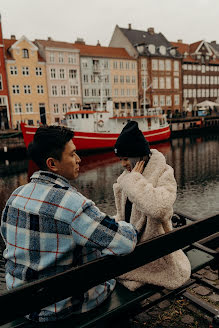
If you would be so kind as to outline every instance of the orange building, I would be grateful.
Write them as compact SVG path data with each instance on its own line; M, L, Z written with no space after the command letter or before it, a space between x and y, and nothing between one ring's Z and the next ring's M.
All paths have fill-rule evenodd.
M11 39L4 39L6 63L11 110L12 127L14 128L19 127L20 122L25 122L31 125L36 125L40 123L46 124L50 124L50 115L48 103L47 83L46 76L45 61L39 54L38 49L35 44L23 36L18 40L16 40L15 36L11 36Z

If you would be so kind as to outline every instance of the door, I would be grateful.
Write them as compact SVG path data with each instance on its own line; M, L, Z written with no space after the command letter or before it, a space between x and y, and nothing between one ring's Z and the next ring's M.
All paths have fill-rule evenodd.
M46 114L45 105L44 103L40 103L39 105L40 115L40 121L44 126L46 123Z

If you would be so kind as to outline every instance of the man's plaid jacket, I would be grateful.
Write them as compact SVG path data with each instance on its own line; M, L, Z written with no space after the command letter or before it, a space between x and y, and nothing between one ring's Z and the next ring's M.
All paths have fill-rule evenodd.
M31 281L56 274L64 271L72 266L76 266L105 255L117 255L129 253L135 248L137 237L136 232L133 226L123 221L117 222L99 210L92 201L81 195L65 178L46 171L38 171L33 174L29 183L16 189L12 194L7 202L2 214L1 231L6 247L4 254L6 261L6 282L8 290ZM65 317L72 313L81 313L92 309L105 300L115 286L115 280L112 279L91 289L76 299L74 296L47 307L37 313L30 314L28 318L35 321L50 321Z

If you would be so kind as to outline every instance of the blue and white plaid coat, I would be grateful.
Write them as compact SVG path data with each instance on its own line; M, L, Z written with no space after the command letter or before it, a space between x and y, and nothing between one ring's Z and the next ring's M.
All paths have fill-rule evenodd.
M33 174L29 183L16 189L12 194L7 202L2 215L1 232L6 245L4 256L6 260L6 281L8 290L31 281L56 274L64 271L72 266L76 266L105 255L118 255L132 252L135 247L137 240L136 232L133 226L123 221L117 222L99 210L92 201L85 197L69 184L65 178L46 171L38 171ZM42 322L56 320L72 313L79 313L88 311L95 307L106 299L115 286L115 280L112 279L89 290L79 299L72 297L56 303L43 309L40 313L32 313L28 317L33 320Z

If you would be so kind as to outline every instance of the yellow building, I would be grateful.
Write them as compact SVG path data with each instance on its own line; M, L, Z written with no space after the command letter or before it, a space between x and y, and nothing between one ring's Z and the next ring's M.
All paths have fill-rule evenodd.
M20 122L24 122L32 125L36 125L40 123L46 124L50 124L50 115L48 101L48 97L46 73L46 64L43 58L39 55L37 46L32 42L28 40L24 35L19 40L15 40L15 36L11 36L11 39L4 39L6 60L6 67L8 82L9 94L12 118L12 124L13 128L19 127Z

